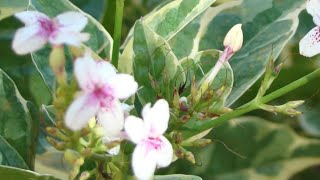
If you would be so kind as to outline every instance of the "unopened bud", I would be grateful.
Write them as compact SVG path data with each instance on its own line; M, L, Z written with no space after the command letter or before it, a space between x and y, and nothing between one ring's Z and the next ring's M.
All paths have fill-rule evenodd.
M90 175L91 174L87 171L85 171L81 173L79 180L85 180L89 179Z
M54 73L59 84L66 84L67 76L65 68L65 57L64 50L63 46L59 46L57 47L53 47L53 49L51 51L49 58L49 63Z
M60 139L61 140L65 141L69 141L70 139L58 129L53 127L47 127L46 130L48 134L52 136Z
M208 145L212 143L212 140L210 139L200 139L196 140L192 142L192 146L199 147L203 147Z
M227 47L225 48L230 47L233 52L234 53L240 50L242 46L243 42L243 33L241 28L242 26L242 24L238 24L234 26L229 30L229 31L225 37L224 42L224 46Z
M179 93L177 89L174 89L173 103L173 107L176 109L179 109L180 105L179 107L179 100L180 98Z
M69 164L73 165L77 165L81 164L82 161L80 160L83 159L80 154L78 152L68 149L64 152L64 158Z
M186 97L182 97L179 99L179 103L180 109L181 111L186 112L188 111L188 101Z
M192 152L188 151L186 151L184 155L184 158L193 164L197 163L196 162L195 157Z

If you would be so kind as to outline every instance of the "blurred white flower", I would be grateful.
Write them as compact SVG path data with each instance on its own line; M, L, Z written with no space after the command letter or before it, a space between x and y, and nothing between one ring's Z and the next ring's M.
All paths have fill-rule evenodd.
M65 124L72 130L79 130L87 125L90 118L97 116L97 122L104 128L106 132L105 136L111 139L118 138L119 134L123 128L124 120L124 112L121 106L119 99L124 99L134 94L137 90L138 85L131 75L123 74L117 74L115 69L109 62L103 61L96 61L92 59L90 53L86 53L83 57L76 59L74 66L74 72L79 85L82 90L80 94L69 107L66 113L65 120Z
M57 16L53 19L51 19L46 15L42 13L35 11L23 11L14 15L25 24L25 26L17 30L14 37L12 46L14 51L18 54L27 54L36 51L40 49L48 42L55 46L66 44L74 46L79 46L83 41L87 41L89 38L89 33L80 33L85 27L88 21L87 17L77 12L69 12L63 13Z
M300 50L300 54L307 57L311 57L316 55L320 53L320 0L308 0L306 7L308 13L313 16L313 20L314 22L317 26L315 27L305 35L303 39L300 41L299 46Z
M154 172L157 167L165 167L169 165L172 161L173 155L173 149L171 143L162 135L166 130L168 126L169 116L169 106L166 100L161 99L156 102L152 108L150 103L145 106L142 111L143 120L134 116L129 116L125 121L125 130L130 140L134 142L136 146L133 153L132 160L132 165L135 176L140 180L149 180L153 176Z

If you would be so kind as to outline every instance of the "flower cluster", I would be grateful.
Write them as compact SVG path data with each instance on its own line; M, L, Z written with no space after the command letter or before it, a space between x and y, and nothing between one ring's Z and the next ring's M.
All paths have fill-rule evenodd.
M88 126L92 118L96 119L96 123L103 128L103 142L106 144L125 139L129 140L137 145L133 153L132 160L133 171L138 179L145 180L149 179L153 176L154 172L157 167L166 167L171 163L173 155L173 149L171 143L163 135L167 128L170 114L168 102L164 99L158 100L152 108L150 103L145 106L142 112L142 116L144 120L134 116L129 116L128 111L128 106L120 101L128 98L136 93L138 85L133 76L126 74L117 73L116 69L113 65L106 61L94 59L88 49L81 58L79 57L74 60L74 74L80 89L76 94L73 101L66 111L64 121L66 127L73 131L78 131ZM12 47L16 53L21 55L34 52L42 48L48 43L52 46L52 52L56 52L54 57L60 57L59 53L65 53L62 51L53 51L62 45L75 46L80 46L82 42L89 40L89 34L81 32L88 23L87 17L80 13L76 12L67 12L59 15L52 19L42 13L35 11L25 11L14 15L25 24L25 27L19 29L15 34ZM120 146L108 150L109 155L115 155L119 153ZM53 58L49 61L55 61Z

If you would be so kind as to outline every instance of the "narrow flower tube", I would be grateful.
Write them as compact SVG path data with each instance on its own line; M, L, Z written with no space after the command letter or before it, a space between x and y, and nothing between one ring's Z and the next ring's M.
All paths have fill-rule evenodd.
M197 98L198 99L200 98L202 93L203 93L207 90L222 67L224 63L226 63L235 53L241 49L243 42L243 33L241 28L243 24L238 24L234 26L233 26L227 34L224 40L224 44L225 48L221 55L219 59L216 63L214 67L210 72L209 74L200 85L200 90L201 94L198 95Z

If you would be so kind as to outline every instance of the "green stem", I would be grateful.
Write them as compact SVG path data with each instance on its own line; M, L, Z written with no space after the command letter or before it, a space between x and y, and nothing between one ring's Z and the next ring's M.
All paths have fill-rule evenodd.
M115 23L114 29L113 44L112 60L112 64L116 67L118 66L118 61L120 50L121 37L122 27L123 14L124 4L124 0L116 0L116 6Z
M192 132L186 131L184 134L184 138L188 138L193 136L206 130L210 129L230 120L246 113L254 110L259 109L259 104L264 104L275 99L284 95L302 86L303 86L312 80L320 76L320 69L317 69L311 73L275 91L263 97L258 101L255 100L251 101L237 109L229 113L224 114L217 118L208 120L202 123L194 129L192 129Z

